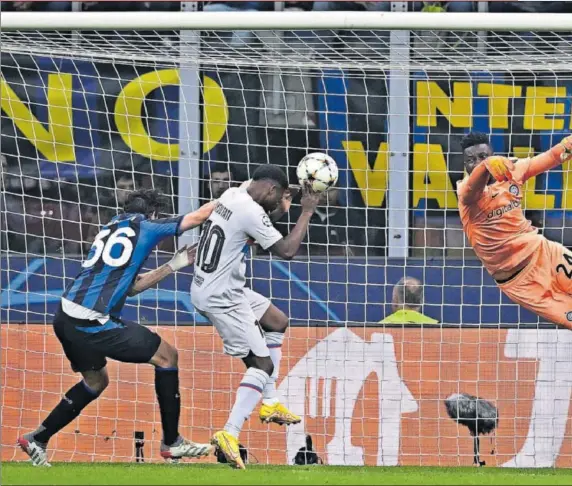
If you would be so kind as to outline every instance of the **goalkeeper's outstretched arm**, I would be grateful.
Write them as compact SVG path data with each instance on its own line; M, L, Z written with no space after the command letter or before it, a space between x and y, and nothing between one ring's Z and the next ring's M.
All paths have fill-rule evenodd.
M534 157L514 162L506 157L494 156L487 158L482 165L486 166L487 170L499 183L508 180L513 180L519 184L523 184L529 179L550 170L572 158L572 136L568 136L549 150Z
M498 182L514 181L522 185L529 179L549 170L572 158L572 135L564 139L558 144L547 151L532 158L516 162L506 157L500 156L491 156L486 159L473 170L468 179L463 185L459 195L464 204L471 204L479 199L491 176Z
M523 183L530 178L550 170L567 161L572 157L572 136L568 136L549 150L527 160L517 164L515 170L515 179Z

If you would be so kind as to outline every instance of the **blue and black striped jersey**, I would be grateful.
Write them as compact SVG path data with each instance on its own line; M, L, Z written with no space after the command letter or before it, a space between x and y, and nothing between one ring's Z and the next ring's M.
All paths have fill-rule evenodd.
M95 238L87 258L82 264L82 270L72 283L67 287L62 297L86 308L94 310L103 314L118 317L126 300L128 292L143 264L155 246L162 240L179 234L179 229L183 216L172 218L150 220L141 214L123 214L116 217L100 231Z

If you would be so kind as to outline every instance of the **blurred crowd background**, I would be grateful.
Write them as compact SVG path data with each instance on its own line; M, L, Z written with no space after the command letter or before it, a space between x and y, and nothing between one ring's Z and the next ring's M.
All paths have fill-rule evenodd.
M177 211L177 180L168 173L157 174L152 170L152 161L136 156L118 155L113 167L98 171L87 179L45 178L39 176L37 161L14 151L2 150L2 183L1 239L2 249L35 255L64 254L68 256L85 254L100 226L110 220L120 209L128 191L145 187L156 187L168 196L164 211L167 216ZM386 219L385 208L363 208L347 205L351 198L341 193L347 189L333 189L323 196L322 205L313 217L308 241L302 253L337 256L385 256L386 238ZM102 11L118 13L122 11L177 11L181 9L181 2L161 1L142 2L112 1L69 2L65 1L1 1L0 11ZM572 12L572 2L553 1L511 2L485 2L486 6L470 1L416 1L408 3L410 11L439 12L476 12L480 11L529 12ZM230 147L224 156L209 159L201 176L201 200L220 196L225 189L247 179L253 167L232 163L245 158ZM363 2L355 1L289 1L280 3L280 7L288 10L323 11L391 11L391 1ZM203 11L240 11L275 10L277 2L244 1L240 2L208 1L198 3ZM300 208L295 204L289 217L277 225L285 233L297 217ZM232 42L249 43L249 32L232 33ZM418 244L435 247L444 246L443 241L428 241L425 230ZM305 112L303 123L308 128L315 127L314 113ZM529 214L537 225L542 225L542 214ZM160 249L167 251L173 251L173 242L167 242ZM425 228L425 221L419 221L420 228ZM258 99L246 103L260 103ZM260 89L256 88L251 91L256 94ZM462 246L462 236L458 243Z
M39 11L105 11L113 12L122 11L180 11L182 2L170 1L117 1L113 0L73 2L67 1L20 1L1 1L2 11L24 11L28 10ZM478 3L485 3L488 11L503 12L571 12L572 8L567 2L546 0L524 2L514 1L499 1L479 2L463 0L451 1L409 1L409 11L421 11L434 12L438 11L459 12L470 12L479 10ZM296 9L320 11L390 11L392 1L287 1L283 3L285 9ZM277 2L267 1L199 1L200 7L205 11L232 11L236 10L269 11L275 10Z

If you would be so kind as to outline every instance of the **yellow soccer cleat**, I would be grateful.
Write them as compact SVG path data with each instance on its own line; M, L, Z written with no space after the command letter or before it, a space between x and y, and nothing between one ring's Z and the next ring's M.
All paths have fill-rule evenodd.
M229 465L232 467L240 469L245 469L245 465L240 455L239 444L237 438L236 438L224 430L215 433L211 440L212 445L221 450L227 460Z
M280 403L277 403L273 405L269 405L263 404L261 407L259 416L262 423L275 423L281 425L289 425L301 423L301 418L290 411L286 407Z

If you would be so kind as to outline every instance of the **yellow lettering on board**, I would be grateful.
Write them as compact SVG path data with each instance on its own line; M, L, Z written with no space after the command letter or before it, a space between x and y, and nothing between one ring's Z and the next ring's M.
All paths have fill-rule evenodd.
M222 139L226 132L229 116L228 104L222 88L218 83L208 76L204 76L203 81L203 100L204 104L203 117L203 145L202 150L204 154L212 149Z
M361 194L365 205L373 207L379 207L383 204L387 189L388 175L388 145L384 142L380 143L373 168L369 166L367 154L361 141L343 141L342 144L344 148L348 162Z
M450 179L448 173L446 161L443 152L442 146L438 144L415 144L413 150L413 173L412 184L413 196L412 207L416 209L421 199L434 199L438 202L439 208L446 209L453 209L457 207L457 199Z
M488 96L489 126L493 129L505 129L509 128L509 103L511 99L522 95L522 88L521 86L492 83L479 83L477 86L477 94L480 96Z
M437 126L437 112L441 113L449 122L453 128L470 128L472 125L472 85L468 82L454 82L452 89L452 97L449 97L441 87L435 81L418 81L416 85L417 89L417 94L416 98L417 104L417 125L424 127L433 127Z
M551 98L564 98L566 95L566 87L544 86L537 86L535 87L528 87L526 92L525 107L523 126L525 130L562 130L564 127L564 119L555 118L556 115L563 115L565 110L564 102L548 102L547 100Z
M2 109L22 133L47 160L54 162L75 162L72 114L72 75L64 73L48 74L47 98L48 117L47 130L43 125L20 99L4 79L0 77L0 105Z
M143 122L142 111L145 99L153 90L169 85L180 85L179 71L175 69L167 69L147 73L129 82L121 91L116 101L115 108L115 121L120 135L129 148L138 153L154 160L167 161L177 160L179 156L179 145L175 143L162 143L152 138L147 131ZM203 122L203 153L208 152L221 140L225 133L228 121L228 106L222 89L212 78L205 76L203 95L204 103Z
M177 160L179 156L179 148L178 144L165 143L159 142L150 137L143 122L142 110L145 99L154 90L163 86L172 85L178 85L180 81L177 69L169 69L149 72L129 82L118 95L115 106L115 120L118 131L127 146L136 152L151 159L164 161Z

